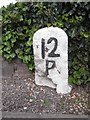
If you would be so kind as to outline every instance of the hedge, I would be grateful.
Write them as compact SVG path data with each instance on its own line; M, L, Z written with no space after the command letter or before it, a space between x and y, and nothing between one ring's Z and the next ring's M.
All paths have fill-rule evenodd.
M2 44L0 47L0 52L4 58L5 58L10 61L14 59L14 58L18 58L22 60L22 61L28 65L29 70L33 71L35 66L34 67L33 45L32 43L33 39L32 39L35 32L39 29L44 27L55 26L56 26L65 30L69 38L69 52L68 50L69 56L69 82L74 84L81 85L87 84L90 80L90 74L89 76L90 68L89 70L90 64L88 58L89 58L90 50L89 48L90 44L90 2L85 2L81 3L77 2L72 3L68 2L53 2L49 3L45 2L35 2L37 3L30 2L32 3L25 2L21 3L17 2L16 4L10 4L7 8L3 7L2 8Z

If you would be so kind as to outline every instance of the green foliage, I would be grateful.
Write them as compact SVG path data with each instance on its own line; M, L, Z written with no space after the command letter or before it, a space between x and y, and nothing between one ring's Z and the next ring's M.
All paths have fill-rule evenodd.
M15 5L11 4L6 8L4 6L2 9L2 18L3 22L2 27L2 45L0 46L0 50L3 56L10 61L15 58L17 57L23 61L25 63L26 63L29 68L29 70L34 70L34 62L32 44L34 32L43 27L56 26L65 30L68 35L69 39L69 82L72 83L80 85L83 84L90 82L88 57L90 52L89 46L90 42L90 2L86 3L85 2L81 3L77 2L77 3L64 2L54 3L56 2L48 3L45 2L41 3L31 3L24 2L22 3L18 3L18 1Z

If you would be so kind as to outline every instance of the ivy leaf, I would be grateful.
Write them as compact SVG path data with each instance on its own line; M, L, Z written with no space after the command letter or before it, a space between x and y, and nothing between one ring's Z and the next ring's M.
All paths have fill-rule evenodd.
M16 54L15 53L11 53L10 56L11 58L15 58Z
M29 19L28 22L29 26L31 23L31 19Z
M35 66L32 64L28 64L29 71L30 69L32 71L33 70Z
M21 14L19 17L20 22L21 21L23 21L23 16Z
M31 46L32 44L32 42L30 38L29 39L26 43L26 46Z
M86 38L89 38L90 36L90 32L81 32L80 34Z
M26 56L26 54L23 58L23 62L25 63L29 63L27 62L31 60L31 59L30 55Z

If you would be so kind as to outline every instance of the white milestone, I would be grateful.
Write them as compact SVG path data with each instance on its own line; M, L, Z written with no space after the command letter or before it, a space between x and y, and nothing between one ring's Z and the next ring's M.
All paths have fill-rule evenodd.
M68 83L68 37L64 30L61 29L57 27L48 27L40 29L39 30L35 32L33 39L34 58L35 64L35 82L37 85L46 86L53 88L56 88L57 93L66 94L70 92L71 91L71 87Z

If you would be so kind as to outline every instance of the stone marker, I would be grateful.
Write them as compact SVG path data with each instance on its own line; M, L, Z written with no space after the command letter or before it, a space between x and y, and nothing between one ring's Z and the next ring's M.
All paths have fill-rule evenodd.
M34 34L33 41L34 56L35 64L35 83L38 85L46 86L54 88L56 88L57 93L60 93L65 94L70 92L71 91L71 87L68 84L68 38L66 33L61 29L57 27L48 27L40 29Z

